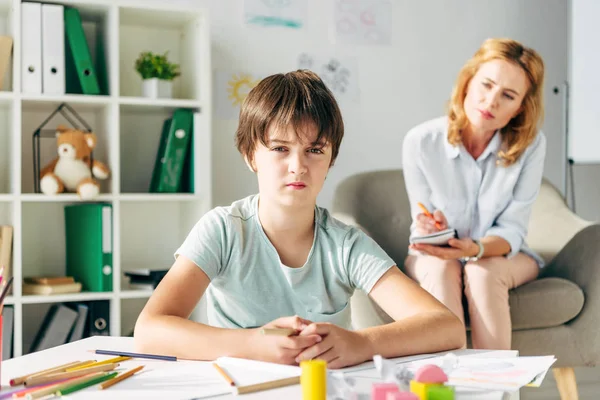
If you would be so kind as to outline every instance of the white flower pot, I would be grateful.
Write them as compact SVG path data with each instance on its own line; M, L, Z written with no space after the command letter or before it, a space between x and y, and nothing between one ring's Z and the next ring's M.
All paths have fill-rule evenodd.
M147 79L143 80L142 85L142 93L143 97L150 98L158 98L159 96L159 79L157 78L150 78L152 79Z
M159 97L164 98L172 98L172 87L173 82L171 81L163 80L159 80L158 87L158 89Z

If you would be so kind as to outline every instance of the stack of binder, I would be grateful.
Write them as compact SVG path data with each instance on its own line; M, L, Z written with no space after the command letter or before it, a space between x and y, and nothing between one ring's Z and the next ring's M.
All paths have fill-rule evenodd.
M78 93L95 95L100 94L98 79L84 32L80 15L78 9L56 4L45 4L29 2L22 2L21 7L21 33L22 43L21 66L22 92L33 94L51 94Z

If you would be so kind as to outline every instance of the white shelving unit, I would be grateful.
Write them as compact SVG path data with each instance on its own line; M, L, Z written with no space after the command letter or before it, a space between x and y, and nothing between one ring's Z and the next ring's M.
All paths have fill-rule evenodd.
M137 268L166 269L172 264L174 251L181 243L193 225L211 206L211 71L208 17L206 9L169 5L148 5L141 1L86 0L76 1L64 0L51 3L78 7L93 58L97 44L95 38L102 37L106 63L108 94L95 96L74 94L54 95L20 93L21 23L20 0L0 0L0 34L12 35L14 42L12 67L6 78L9 83L0 94L0 223L14 226L12 269L14 277L13 293L5 302L14 306L14 322L13 357L26 354L46 312L52 303L61 302L107 300L111 303L110 335L126 335L131 332L138 314L152 291L130 289L123 273ZM41 275L64 275L65 268L64 206L80 201L75 193L49 196L34 192L32 133L53 110L63 102L67 103L91 126L99 138L93 157L109 164L111 177L101 183L101 195L93 200L113 204L113 292L92 292L45 296L22 295L22 277ZM148 192L163 122L176 108L189 108L197 112L194 122L194 193L154 194ZM134 68L134 61L141 51L168 52L169 59L180 64L182 75L174 81L173 99L149 99L141 97L141 80ZM56 146L54 139L41 138L41 161L42 167L54 157ZM68 123L59 114L51 124Z

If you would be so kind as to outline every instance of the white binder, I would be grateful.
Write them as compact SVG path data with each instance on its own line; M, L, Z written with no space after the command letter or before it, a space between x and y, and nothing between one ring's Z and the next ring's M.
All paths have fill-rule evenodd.
M29 3L25 2L21 4L21 36L22 40L21 51L21 84L23 93L42 94L42 51L41 28L41 3Z
M42 4L42 90L44 94L65 94L65 52L64 21L64 7L61 5L47 4Z

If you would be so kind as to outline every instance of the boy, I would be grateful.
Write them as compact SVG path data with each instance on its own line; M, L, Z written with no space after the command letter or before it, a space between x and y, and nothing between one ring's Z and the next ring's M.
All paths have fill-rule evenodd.
M316 206L316 200L331 166L337 157L344 130L341 114L334 97L317 75L309 71L298 71L266 77L249 94L241 109L235 144L249 167L257 176L260 193L235 202L230 207L217 207L200 219L175 254L176 260L141 312L135 327L135 343L140 351L173 355L184 358L210 360L223 355L295 365L305 359L324 359L332 369L357 364L370 359L376 354L389 357L454 349L464 346L465 334L459 319L400 271L386 253L358 228L347 226L332 218L327 210ZM394 319L394 323L357 331L350 330L350 298L355 288L364 290ZM209 307L208 326L187 319L206 290ZM270 336L261 334L261 328L292 328L296 333L289 336Z

